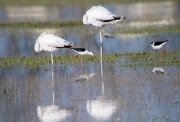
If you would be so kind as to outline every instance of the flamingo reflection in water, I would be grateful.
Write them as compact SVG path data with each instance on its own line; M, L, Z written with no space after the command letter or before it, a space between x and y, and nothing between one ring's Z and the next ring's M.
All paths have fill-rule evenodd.
M52 105L44 106L37 106L37 115L42 122L57 122L62 121L72 114L72 113L74 109L73 107L65 108L61 108L63 107L54 104L55 99L54 86L54 80L53 65L52 68L52 81L53 97L53 103Z

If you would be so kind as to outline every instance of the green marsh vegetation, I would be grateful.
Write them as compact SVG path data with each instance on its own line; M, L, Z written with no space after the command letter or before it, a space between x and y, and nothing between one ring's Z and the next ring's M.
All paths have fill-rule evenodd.
M122 67L142 67L162 65L180 65L180 51L178 50L173 50L169 52L168 51L168 55L166 51L162 51L162 57L160 58L159 54L157 51L143 52L133 52L117 53L113 53L103 54L103 65L107 66L112 65L116 65ZM12 66L20 68L24 68L25 67L37 69L40 65L41 66L48 64L51 64L51 61L50 56L35 56L31 57L19 56L13 56L15 57L0 58L0 68L4 68ZM76 57L76 61L74 61L74 56L72 55L62 55L58 56L54 56L54 60L55 64L60 64L64 66L68 64L75 64L80 63L79 58L80 60L80 56L78 56ZM100 55L98 54L96 54L96 58L95 58L91 56L83 56L83 62L85 63L89 62L94 63L99 63Z
M32 28L32 29L37 28L44 28L48 27L52 28L61 27L72 27L76 26L83 25L81 21L77 20L72 20L58 21L60 20L54 21L44 21L46 22L39 21L35 21L31 20L33 21L18 22L0 22L0 27L15 28L23 28L27 29Z
M50 28L59 30L60 29L70 29L73 34L77 34L81 33L82 34L86 32L87 33L91 35L98 32L97 28L92 26L84 26L84 25L81 19L79 20L64 20L46 21L30 20L19 22L4 22L0 21L0 27L4 28L19 29L41 29ZM179 24L176 21L180 19L179 17L175 16L171 18L172 19L176 22L174 24L162 25L163 26L156 25L158 26L152 25L150 24L153 22L160 22L163 20L159 18L153 18L152 20L152 17L146 18L139 20L135 19L129 20L128 19L119 23L115 24L118 26L109 31L108 29L108 33L113 34L149 34L161 32L166 32L164 33L173 32L180 32L180 26L176 26ZM148 25L140 27L137 25L136 25L132 27L129 26L133 23L144 23L144 22L150 25ZM170 21L170 18L166 20L169 21Z
M34 22L36 23L32 22L8 23L0 23L0 27L10 28L21 29L35 29L52 28L56 28L58 30L60 27L62 31L64 29L70 28L72 34L78 34L80 33L84 35L87 30L89 35L94 35L92 34L98 33L98 29L97 31L95 28L84 26L83 25L80 21L76 21L74 22L70 21L66 21L62 22L58 21L59 22ZM168 33L169 32L180 32L180 26L174 25L167 25L169 26L164 26L158 27L154 26L154 27L134 28L122 27L124 28L117 28L111 31L108 31L108 33L113 34L154 34L160 32Z

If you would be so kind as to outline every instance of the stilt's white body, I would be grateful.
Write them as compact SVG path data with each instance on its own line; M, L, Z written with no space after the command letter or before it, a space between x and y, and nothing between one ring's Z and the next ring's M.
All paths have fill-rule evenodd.
M35 44L34 49L36 52L46 51L51 52L51 56L52 66L53 64L53 57L52 52L56 51L60 48L66 48L70 47L69 48L73 46L73 43L71 42L69 42L59 37L52 34L48 34L45 32L43 32L36 40Z
M94 56L94 53L93 52L89 52L89 51L83 48L70 48L73 50L78 54L81 55L81 64L82 62L82 55L89 55ZM77 54L73 55L76 56L76 55Z
M105 8L101 6L93 6L93 7L89 9L83 17L83 23L88 25L90 24L94 26L96 26L100 28L101 28L105 25L112 24L114 24L122 20L126 19L127 18L122 16L118 16L114 14L113 14Z
M160 45L154 45L154 43L151 44L152 48L155 49L160 49L168 42L165 42Z
M89 51L83 48L70 48L80 55L90 55L94 56L94 53L93 52L89 52Z
M84 52L80 52L73 50L76 52L80 55L90 55L94 56L93 52L90 52L86 50Z

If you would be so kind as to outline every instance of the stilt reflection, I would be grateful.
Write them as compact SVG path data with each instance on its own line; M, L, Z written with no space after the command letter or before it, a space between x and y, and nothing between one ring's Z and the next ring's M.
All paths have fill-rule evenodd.
M154 67L152 71L154 74L165 74L166 73L164 69L161 67Z
M78 81L85 81L89 79L90 78L94 77L95 73L92 73L88 74L83 74L78 76L75 80Z

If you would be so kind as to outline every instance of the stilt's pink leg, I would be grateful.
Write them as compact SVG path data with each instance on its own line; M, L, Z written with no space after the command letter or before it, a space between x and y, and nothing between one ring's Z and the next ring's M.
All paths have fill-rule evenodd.
M82 54L81 56L81 61L80 59L81 63L82 64L83 64L82 59Z
M166 46L166 52L168 56L168 46Z
M76 56L76 52L74 55L74 63L76 62L76 58L75 60Z
M76 52L74 55L74 64L76 61Z
M162 54L160 50L159 48L160 58L161 59Z

